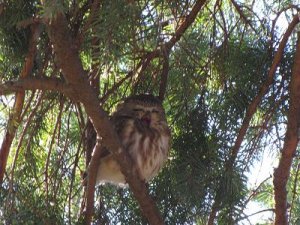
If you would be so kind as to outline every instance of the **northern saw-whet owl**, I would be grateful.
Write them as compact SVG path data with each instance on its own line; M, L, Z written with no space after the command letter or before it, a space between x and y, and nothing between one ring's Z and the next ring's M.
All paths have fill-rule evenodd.
M147 182L151 179L156 176L167 160L170 146L171 133L166 120L164 109L160 100L152 95L144 94L129 97L122 103L118 105L116 111L111 115L111 120L123 146L124 151L127 151L131 157L139 173L141 179ZM126 183L125 178L121 171L118 163L110 152L104 151L102 157L99 161L99 164L97 172L96 185L107 183L111 183L121 185Z

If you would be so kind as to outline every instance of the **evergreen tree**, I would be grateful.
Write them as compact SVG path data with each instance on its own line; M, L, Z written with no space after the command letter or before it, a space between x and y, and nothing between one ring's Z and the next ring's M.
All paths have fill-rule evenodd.
M300 116L299 70L300 64L300 48L296 30L299 20L299 7L296 1L252 1L218 0L176 1L154 0L139 1L57 0L42 1L30 0L3 0L0 4L0 137L0 221L4 224L212 224L251 224L251 215L247 215L246 209L251 202L259 202L263 207L260 214L271 212L271 221L261 221L261 224L299 224L299 180L298 135ZM129 185L124 188L107 185L93 188L94 167L99 150L96 136L101 137L101 143L115 153L120 146L108 117L119 102L127 96L141 93L152 93L162 98L172 133L172 147L168 162L159 175L147 185L131 172L131 162L126 153L116 154L116 158L126 171ZM248 175L255 164L263 161L263 153L269 150L279 162L272 179L267 179L256 187L249 187ZM82 176L90 164L91 176L87 189L82 186Z

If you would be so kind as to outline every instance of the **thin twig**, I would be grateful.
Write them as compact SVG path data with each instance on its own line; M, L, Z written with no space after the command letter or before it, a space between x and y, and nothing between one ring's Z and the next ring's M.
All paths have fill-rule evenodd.
M47 200L46 202L48 203L49 201L49 186L48 182L49 176L49 169L50 159L54 142L56 137L56 133L60 124L63 111L64 103L62 100L60 103L59 110L59 114L58 114L54 129L53 134L52 132L52 137L48 151L48 153L45 166L44 176L44 181L45 189Z

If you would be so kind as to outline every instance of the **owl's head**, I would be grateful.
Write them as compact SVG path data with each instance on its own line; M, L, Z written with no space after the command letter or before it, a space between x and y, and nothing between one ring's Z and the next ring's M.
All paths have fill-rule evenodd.
M138 119L146 126L152 127L166 120L165 117L165 113L160 99L152 95L148 94L140 94L142 95L137 95L126 98L123 103L118 106L117 111L119 115L129 116Z

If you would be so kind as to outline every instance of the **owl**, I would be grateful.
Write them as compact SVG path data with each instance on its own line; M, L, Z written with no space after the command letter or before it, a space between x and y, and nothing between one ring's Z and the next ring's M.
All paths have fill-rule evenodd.
M156 96L143 94L141 95L131 96L122 103L118 105L116 111L112 114L111 119L113 126L119 137L125 151L130 155L141 178L146 182L156 176L167 160L170 146L171 133L167 123L164 110L161 102ZM104 151L99 161L99 165L97 171L96 185L106 183L110 183L118 185L122 185L126 184L125 178L121 171L120 166L109 151Z

